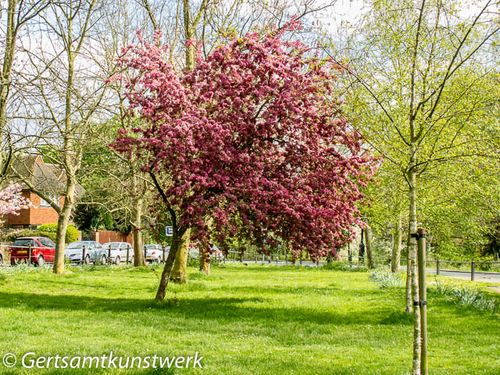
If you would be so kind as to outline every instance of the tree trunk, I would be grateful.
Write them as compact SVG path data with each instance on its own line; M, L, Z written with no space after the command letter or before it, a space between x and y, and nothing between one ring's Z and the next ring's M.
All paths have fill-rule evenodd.
M138 202L138 206L136 206L135 211L135 225L133 230L134 242L134 267L140 267L146 265L144 258L144 242L142 238L142 231L141 227L142 221L142 199L140 199L140 203Z
M364 232L365 234L365 246L367 261L367 265L369 269L373 269L375 266L372 251L371 243L372 237L372 233L371 229L367 224L367 226Z
M174 235L173 233L171 248L167 257L161 277L160 282L155 298L156 301L163 301L165 298L166 291L168 283L171 278L172 271L177 254L182 246L183 244L183 233L174 228Z
M74 204L75 196L76 182L71 178L69 178L66 185L66 194L65 194L63 206L59 214L56 236L56 241L55 258L53 268L53 272L57 274L63 274L65 269L64 256L66 234Z
M146 266L145 265L143 239L142 233L141 229L137 228L133 228L134 252L134 267Z
M134 213L134 217L132 225L133 227L134 251L134 266L136 267L145 265L143 240L142 229L142 222L143 208L144 202L142 196L137 194L137 177L134 175L132 178L133 182L133 186L135 198L134 207L133 206Z
M409 212L410 234L409 259L410 257L411 266L410 270L411 280L413 305L414 327L413 356L413 375L420 375L421 332L420 321L420 306L418 305L419 297L417 274L417 264L416 260L417 250L417 240L415 236L417 232L417 210L416 173L415 169L416 159L416 145L412 142L410 161L410 166L408 174L409 186Z
M406 270L406 301L405 312L409 314L412 310L412 304L411 283L411 260L409 254L409 238L408 236L407 246L406 263L407 261Z
M186 70L189 71L194 69L195 65L195 46L193 38L194 38L194 26L191 19L191 6L189 0L183 0L183 9L184 29L186 46L185 47L185 54ZM186 283L188 279L187 274L187 266L190 238L190 228L184 233L184 237L182 240L182 244L178 250L170 277L170 281L181 284Z
M67 229L69 224L70 211L64 206L59 216L57 225L56 240L55 258L53 268L53 272L56 274L63 274L65 269L64 257L65 245L65 241Z
M184 233L181 239L177 252L170 277L170 281L177 283L182 284L186 283L188 279L187 274L187 264L189 248L191 230L189 229L184 232Z
M401 212L398 216L398 221L394 229L393 238L393 246L391 260L391 270L393 274L399 272L400 264L401 251L402 241L402 227L401 229L402 221L402 217Z
M17 0L8 0L7 19L7 23L5 33L3 60L0 89L0 144L3 144L4 138L4 134L6 130L7 120L7 108L9 93L11 85L11 74L14 57L15 49L16 29L15 24ZM3 153L3 149L0 152L0 172L5 172L8 167L7 162Z
M210 248L208 248L204 247L200 253L200 271L208 275L210 274Z
M14 60L16 31L15 24L17 0L8 0L6 35L5 35L2 71L0 90L0 136L3 137L6 124L6 115L7 103L11 82L11 75L13 60ZM0 141L4 140L0 137Z
M194 37L194 28L195 26L191 20L191 8L189 0L183 0L183 7L184 29L186 46L185 52L186 70L190 71L190 70L194 69L195 61L195 43L193 39Z

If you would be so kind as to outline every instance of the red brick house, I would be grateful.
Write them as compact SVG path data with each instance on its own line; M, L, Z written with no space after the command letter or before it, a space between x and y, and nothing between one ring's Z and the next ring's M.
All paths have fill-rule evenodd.
M55 209L50 206L47 202L28 187L26 180L39 191L43 191L44 195L50 196L53 199L58 199L60 206L63 202L64 198L63 196L65 176L61 169L57 166L53 164L45 163L40 155L26 155L16 159L13 163L12 167L22 179L15 178L23 187L22 194L31 201L32 206L27 209L21 210L19 215L7 215L4 219L6 226L14 228L23 228L36 227L43 224L57 223L58 219L58 215ZM77 194L83 193L82 187L78 185Z
M12 215L14 214L7 215L5 224L10 227L15 228L35 227L44 224L57 223L58 219L58 215L56 211L35 193L27 189L21 193L32 202L32 206L27 209L24 209L20 211L19 215ZM63 198L60 198L62 204Z

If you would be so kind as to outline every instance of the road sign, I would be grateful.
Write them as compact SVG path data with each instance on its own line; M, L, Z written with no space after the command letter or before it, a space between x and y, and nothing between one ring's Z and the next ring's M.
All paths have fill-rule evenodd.
M171 226L166 226L165 229L165 235L169 237L173 236L173 227Z

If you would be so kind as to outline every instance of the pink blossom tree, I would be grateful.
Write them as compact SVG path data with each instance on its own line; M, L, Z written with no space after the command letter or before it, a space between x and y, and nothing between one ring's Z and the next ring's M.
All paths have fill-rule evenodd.
M168 62L166 47L140 39L139 43L126 48L120 62L127 71L122 76L130 106L130 115L141 117L141 125L130 134L122 133L113 146L123 153L136 153L143 162L143 167L151 176L173 225L172 246L163 271L156 298L163 301L177 250L187 229L192 228L195 239L205 246L211 234L221 242L228 236L244 236L254 241L266 252L276 239L285 239L294 252L306 250L314 259L340 247L350 239L352 225L358 222L356 203L362 196L360 189L372 173L371 159L364 153L359 136L342 116L334 89L337 66L312 54L311 50L301 43L284 41L283 30L265 35L252 33L217 48L205 59L199 57L195 69L178 75Z
M17 184L12 184L0 191L0 215L14 214L17 215L21 209L26 209L30 205L30 201L21 194L22 189L21 185Z

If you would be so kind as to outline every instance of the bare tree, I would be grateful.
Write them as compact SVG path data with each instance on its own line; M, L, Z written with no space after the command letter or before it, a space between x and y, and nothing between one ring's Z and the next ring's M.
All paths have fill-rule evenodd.
M7 113L12 85L12 74L19 35L22 29L28 22L34 18L48 6L49 1L45 0L28 1L22 0L8 0L6 11L6 23L2 30L3 56L3 62L1 70L0 83L0 145L4 145L5 135L9 138L9 132L6 133L7 127ZM5 176L11 159L11 147L7 156L2 149L0 152L0 177Z
M55 263L53 268L55 273L64 273L64 252L66 231L74 209L78 194L78 180L77 175L80 168L84 141L89 135L93 124L98 120L100 104L106 93L104 79L95 68L94 60L99 54L92 44L92 35L99 17L97 0L72 0L64 2L53 2L40 14L42 21L32 26L30 34L41 42L37 47L24 50L30 62L30 69L24 72L26 85L30 92L25 95L26 104L35 115L36 123L30 122L30 127L36 127L31 137L34 148L41 152L50 163L57 165L61 173L60 179L65 187L60 191L63 197L62 201L33 185L30 179L14 170L27 186L47 201L59 215L57 230Z

